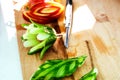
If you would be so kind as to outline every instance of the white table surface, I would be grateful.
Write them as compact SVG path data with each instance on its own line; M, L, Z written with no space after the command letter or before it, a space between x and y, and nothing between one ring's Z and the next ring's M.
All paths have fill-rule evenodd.
M12 4L11 6L12 0L0 0L0 80L23 80L22 78L22 74L20 60L18 50L18 48L16 36L16 31L14 21L14 17L13 8Z

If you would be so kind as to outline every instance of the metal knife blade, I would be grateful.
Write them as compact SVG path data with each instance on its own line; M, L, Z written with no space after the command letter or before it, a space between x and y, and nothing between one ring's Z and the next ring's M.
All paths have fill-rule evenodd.
M71 30L72 18L72 0L66 0L66 5L65 18L65 23L66 31L66 35L64 43L65 47L68 48L68 44Z

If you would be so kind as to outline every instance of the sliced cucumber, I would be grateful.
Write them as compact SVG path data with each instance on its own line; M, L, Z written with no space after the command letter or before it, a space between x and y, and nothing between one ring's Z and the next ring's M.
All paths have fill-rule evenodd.
M45 32L42 32L37 35L37 39L41 41L42 40L48 39L47 38L51 35Z
M45 45L45 43L47 42L43 41L42 42L33 47L29 50L28 54L31 55L42 49Z
M40 43L38 40L32 39L30 40L24 41L23 45L25 46L23 47L32 47Z
M28 40L33 39L37 40L36 36L38 35L34 34L31 34L27 32L24 34L23 33L22 39L24 40Z
M28 53L29 55L33 54L43 48L47 45L49 44L53 44L55 42L56 38L55 36L50 36L50 37L46 39L37 45L31 48Z
M44 28L33 28L32 30L31 28L29 32L32 34L39 34L40 32L44 32Z

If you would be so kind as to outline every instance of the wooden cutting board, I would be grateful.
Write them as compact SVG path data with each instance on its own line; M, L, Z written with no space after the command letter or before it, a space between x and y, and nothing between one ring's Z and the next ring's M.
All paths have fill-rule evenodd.
M21 37L25 30L20 28L20 24L25 23L27 22L22 18L22 16L21 11L19 11L15 10L15 19L17 34L18 43L19 49L19 53L21 62L23 77L24 80L29 80L30 77L33 73L38 67L41 64L46 60L51 59L61 59L69 57L74 57L82 55L86 55L88 56L85 63L82 67L77 69L77 70L72 76L64 78L64 80L77 80L83 75L93 68L94 67L96 67L97 68L99 73L98 72L97 80L120 80L120 36L119 38L120 32L120 0L73 0L73 21L71 38L69 44L69 48L67 49L64 47L62 38L58 38L53 47L47 51L47 52L42 60L39 59L39 54L31 55L27 55L27 52L29 49L24 48L21 40ZM64 0L61 0L62 5L63 4L65 3ZM53 26L57 28L56 24ZM58 27L61 29L62 26Z

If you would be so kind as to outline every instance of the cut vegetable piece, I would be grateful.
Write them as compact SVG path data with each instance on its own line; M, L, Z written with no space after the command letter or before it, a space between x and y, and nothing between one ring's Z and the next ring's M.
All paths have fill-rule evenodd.
M24 47L32 47L40 43L38 40L33 40L35 39L31 40L28 40L23 43Z
M30 20L35 27L39 28L46 27L43 25L35 22L30 19Z
M37 39L41 41L42 40L48 39L47 38L51 35L45 32L42 32L37 35Z
M27 32L24 34L23 33L22 39L24 40L28 40L33 39L37 40L36 36L38 35L34 34L31 34Z
M90 72L86 74L82 77L81 76L80 80L96 80L97 74L98 74L98 70L95 68L93 68Z
M29 24L21 24L21 25L24 29L25 26L29 26Z
M32 25L33 23L35 27L38 28L42 29L46 32L52 33L56 33L54 29L51 27L46 26L41 24L39 24L35 22L30 19L32 23Z
M27 30L34 28L34 24L30 24L25 26L22 28L29 29Z
M44 54L45 54L45 52L53 45L51 44L47 45L46 45L42 50L40 54L40 59L42 59Z
M39 24L34 22L30 19L32 23L33 24L26 25L28 24L22 24L22 27L23 25L25 29L27 29L25 33L23 34L21 38L23 42L24 47L33 47L29 50L28 54L30 55L41 51L41 58L40 56L41 60L44 54L47 50L47 48L48 50L50 46L51 47L55 41L56 40L56 36L54 32L55 32L53 28L43 25Z
M33 47L29 50L28 54L33 54L38 51L44 47L49 44L53 44L56 39L56 37L54 36L50 36L50 37L46 39L37 45Z
M29 50L28 54L31 55L35 53L41 49L45 46L46 41L42 41L42 42L33 47Z
M32 30L31 28L29 32L32 34L39 34L40 32L44 32L44 28L33 28Z
M72 58L61 60L51 60L47 61L40 66L38 70L34 73L30 80L60 80L58 79L62 78L66 76L69 76L73 74L73 72L75 72L78 67L80 67L81 64L81 67L84 62L85 62L86 56L79 56L81 57ZM69 71L69 68L71 64L73 65L74 63L75 61L75 65L76 66L71 66L75 68L70 68L74 70ZM45 68L41 68L44 66L46 65L49 67ZM80 58L81 61L79 61ZM47 65L51 64L50 65L50 66Z

